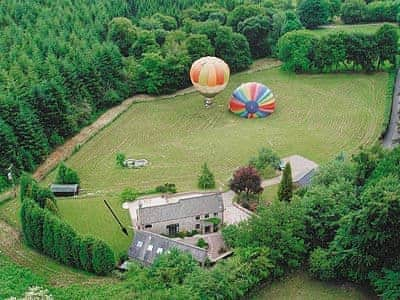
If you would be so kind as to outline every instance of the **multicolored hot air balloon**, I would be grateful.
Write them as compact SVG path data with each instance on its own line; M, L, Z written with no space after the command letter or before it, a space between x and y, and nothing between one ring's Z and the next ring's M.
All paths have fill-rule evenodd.
M233 93L229 103L229 108L233 113L238 115L244 118L260 118L265 117L272 113L275 109L275 99L270 89L264 85L259 83L253 82L248 82L250 83L245 83L238 87Z
M190 77L192 82L194 86L205 98L205 106L208 107L212 104L212 98L225 89L225 88L228 83L230 74L229 66L221 59L214 57L207 56L199 59L194 62L191 67L190 73Z

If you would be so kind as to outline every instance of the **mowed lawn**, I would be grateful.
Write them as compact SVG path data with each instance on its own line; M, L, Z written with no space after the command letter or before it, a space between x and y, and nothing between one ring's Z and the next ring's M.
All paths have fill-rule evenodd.
M400 31L400 27L395 23L373 23L369 24L358 24L346 25L342 24L334 25L330 25L320 28L311 31L314 33L320 36L326 35L331 33L333 32L342 31L348 33L361 33L372 34L376 32L383 24L390 24L395 26L399 28L399 33Z
M252 300L264 300L268 299L281 300L318 300L322 299L327 300L369 300L378 299L373 292L353 285L349 283L341 284L336 284L323 282L312 279L306 273L297 273L288 276L280 281L277 281L259 290L256 294L252 295Z
M233 76L226 90L216 98L215 105L209 109L203 108L203 98L197 93L160 100L136 103L116 120L92 139L67 161L68 165L77 170L81 179L82 192L92 196L58 201L62 217L80 232L97 236L108 242L116 252L126 251L131 239L124 236L103 203L103 199L109 200L125 225L130 226L129 213L122 209L118 197L121 191L127 187L146 190L167 182L176 184L178 191L196 190L197 179L202 163L207 162L216 178L218 188L227 189L226 183L236 168L247 163L250 157L256 154L260 147L270 147L282 157L299 154L322 164L342 151L349 153L356 151L360 146L373 144L379 137L382 127L387 73L379 73L371 75L351 74L294 75L275 68L250 74L240 74ZM276 96L277 106L276 112L267 118L250 120L240 118L230 113L227 108L229 97L236 86L249 81L259 81L270 87ZM115 157L118 152L124 152L128 157L149 159L150 165L142 169L124 169L116 166ZM272 198L276 193L276 187L266 190L267 197ZM50 183L55 175L53 171L43 183Z
M68 165L78 171L83 189L87 192L102 195L112 195L120 192L127 187L145 190L167 182L175 183L179 191L187 191L195 189L198 175L202 163L207 162L211 170L215 173L218 187L226 184L234 169L247 163L249 158L257 153L258 149L263 146L270 147L282 157L294 154L300 154L319 163L326 161L341 151L352 152L362 145L371 144L377 140L381 131L384 112L384 101L387 73L380 73L372 75L354 74L294 75L275 69L250 74L241 74L233 77L226 91L217 97L215 105L209 109L204 109L202 97L196 93L178 97L134 104L130 109L91 140L67 161ZM267 118L249 120L237 117L228 111L227 104L231 93L241 82L256 81L267 84L275 94L277 105L276 112ZM150 166L140 169L123 169L116 166L115 157L119 151L133 158L144 158L150 161ZM53 172L46 181L50 182L54 176Z
M117 256L122 252L127 252L133 237L133 232L131 229L131 221L127 210L125 210L121 207L121 203L118 197L89 197L87 198L75 199L67 198L58 200L57 202L61 215L65 220L82 234L95 236L107 242L112 248ZM128 230L129 236L124 235L119 226L104 204L103 199L107 199L110 205L122 223Z

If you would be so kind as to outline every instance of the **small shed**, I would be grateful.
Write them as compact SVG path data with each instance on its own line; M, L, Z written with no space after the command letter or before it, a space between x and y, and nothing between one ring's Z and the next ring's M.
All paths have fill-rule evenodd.
M50 190L52 191L54 195L59 197L62 196L77 196L79 193L79 185L77 184L53 184L50 186Z

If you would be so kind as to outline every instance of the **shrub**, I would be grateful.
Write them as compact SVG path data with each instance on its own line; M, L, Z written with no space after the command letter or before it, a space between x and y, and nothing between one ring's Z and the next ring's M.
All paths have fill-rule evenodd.
M79 184L80 182L79 176L78 176L77 172L72 169L67 167L64 163L60 163L59 165L57 174L55 182L59 184Z
M342 4L341 9L341 15L340 15L343 22L347 24L352 24L359 23L365 19L367 11L367 7L365 2L362 0L347 0Z
M198 180L198 187L202 189L210 189L215 188L215 183L214 176L209 169L206 162L202 166L201 174L199 175Z
M249 165L255 167L260 174L266 173L270 173L274 174L274 172L270 172L272 167L274 171L275 170L278 169L280 163L280 159L276 153L271 149L263 147L259 150L258 155L257 157L250 158Z
M312 70L313 64L313 60L314 50L316 46L317 42L317 38L312 33L305 31L299 30L301 31L295 31L289 32L284 35L279 39L278 44L278 58L284 62L283 68L290 71L299 72L306 72Z
M327 251L321 248L317 248L310 254L309 268L308 270L311 276L317 279L321 280L325 280L325 281L334 279L336 275L333 267L332 264L331 260Z
M140 193L136 190L131 188L125 188L120 195L120 198L122 202L130 201L129 202L136 200L139 194Z
M126 158L125 154L123 153L117 153L116 156L116 162L117 166L124 167L124 162Z
M303 0L299 2L297 9L298 15L301 22L307 29L314 29L321 25L326 24L330 15L330 6L328 1L324 0Z
M383 269L383 274L379 275L371 274L371 280L375 289L379 295L384 300L400 299L400 271L398 270L396 271L388 269Z
M99 240L94 243L93 247L93 251L92 264L94 272L99 275L104 275L108 273L114 268L116 263L114 254L110 247L105 243Z
M196 246L197 246L201 248L206 248L208 247L208 243L202 238L201 238L197 241Z
M171 183L166 183L163 185L158 186L155 188L155 192L158 193L176 193L177 191L175 184Z
M154 279L160 282L166 287L170 287L175 284L182 284L186 276L198 268L198 264L192 257L190 254L182 252L176 249L172 249L169 253L164 253L156 258L148 271L149 275Z
M366 22L396 22L396 17L398 9L400 6L400 2L397 0L393 1L374 1L368 4L366 8L366 12L365 17L363 21Z
M94 245L96 241L94 238L90 237L84 237L80 239L79 244L79 253L78 251L80 263L83 269L89 272L93 272L94 271L93 264L93 251Z

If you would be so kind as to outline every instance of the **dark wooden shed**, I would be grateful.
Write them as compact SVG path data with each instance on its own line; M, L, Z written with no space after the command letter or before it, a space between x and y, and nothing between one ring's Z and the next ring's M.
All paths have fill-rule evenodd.
M77 196L79 193L79 185L77 184L53 184L50 186L50 190L52 191L54 195L59 197L62 196Z

